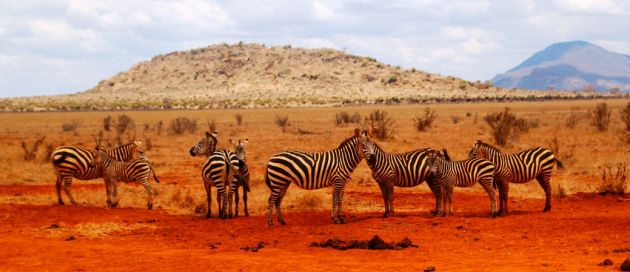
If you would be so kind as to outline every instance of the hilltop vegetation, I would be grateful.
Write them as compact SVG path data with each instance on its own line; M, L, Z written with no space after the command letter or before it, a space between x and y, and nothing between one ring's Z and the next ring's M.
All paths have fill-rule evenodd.
M127 71L101 81L92 89L72 95L4 99L0 100L0 110L11 111L68 110L170 109L254 108L267 107L333 106L347 104L372 104L427 103L434 102L528 100L546 98L565 98L603 96L599 94L589 94L566 92L529 91L497 88L488 83L470 82L453 77L446 77L412 69L404 69L381 63L372 58L352 55L332 49L302 49L289 46L267 47L263 45L238 43L233 45L221 44L185 51L168 53L134 65Z

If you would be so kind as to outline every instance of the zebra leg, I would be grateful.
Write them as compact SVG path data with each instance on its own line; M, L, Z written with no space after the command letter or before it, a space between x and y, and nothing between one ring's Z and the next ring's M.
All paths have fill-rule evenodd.
M228 191L226 194L228 198L227 201L229 214L228 212L228 218L232 218L234 214L233 213L233 199L234 191L230 190L232 189L228 187L227 189L229 189L229 193Z
M115 179L110 179L110 181L112 188L112 207L115 208L116 208L118 204L117 189L117 180Z
M502 181L503 191L503 201L502 199L503 205L503 213L500 215L506 215L508 212L508 204L509 186L509 182Z
M268 199L268 227L272 227L273 225L273 206L275 203L277 199L277 193L276 193L272 190L270 195Z
M211 216L212 197L211 191L211 187L212 187L210 183L204 181L204 185L207 195L207 211L206 218L210 218Z
M440 215L444 218L447 214L448 204L448 190L446 186L445 185L441 185L441 201L442 206L440 211Z
M444 198L443 197L443 190L442 186L438 180L434 178L430 178L427 180L427 184L432 192L436 201L435 208L435 209L431 214L432 216L436 216L441 214L441 210L442 208L441 206Z
M74 198L73 197L71 192L72 176L65 176L63 180L64 185L63 188L64 191L70 200L71 204L76 206L77 204Z
M288 183L285 187L281 189L275 203L278 220L281 225L285 225L287 223L286 222L283 218L283 216L281 210L281 203L291 183Z
M153 201L154 193L150 184L149 183L149 177L147 177L147 179L145 183L143 183L144 186L147 192L148 196L147 208L150 210L152 209L153 205Z
M536 178L538 182L542 188L545 192L546 201L545 202L545 206L543 210L543 212L547 212L551 210L551 192L552 188L551 187L550 178L541 174L536 177Z
M345 186L341 186L339 191L339 195L337 207L338 211L337 212L337 217L340 225L341 224L345 224L346 222L345 214L344 213L342 207L343 205L344 189ZM391 207L390 209L390 213L392 211ZM393 188L392 191L393 193Z
M383 213L383 217L386 218L388 217L389 213L389 207L388 195L384 184L380 183L378 183L379 187L381 191L383 200L384 202L385 212Z
M64 202L61 195L62 179L62 177L58 174L55 184L55 187L58 198L58 204L60 205L64 205Z
M494 218L495 216L496 218L496 198L494 189L492 183L492 179L486 179L484 180L480 180L479 182L481 186L485 189L489 196L490 200L491 208L490 217Z
M244 186L243 187L243 198L244 210L245 216L249 216L247 202L247 192Z
M395 186L391 185L387 188L389 207L389 216L393 216L394 214L394 207L393 203L394 199L394 187ZM343 195L343 188L342 190L342 197Z
M108 207L112 207L111 192L112 188L111 187L111 182L109 178L105 176L104 181L106 189L106 203Z
M449 204L448 211L448 216L452 216L453 212L453 196L454 186L448 186L448 200Z
M231 190L234 194L234 200L235 204L234 217L238 217L239 215L239 195L238 190L240 186L235 182L233 185Z
M220 194L220 203L221 210L220 208L221 219L227 219L228 213L227 214L227 209L228 195L225 187L221 186L218 190Z

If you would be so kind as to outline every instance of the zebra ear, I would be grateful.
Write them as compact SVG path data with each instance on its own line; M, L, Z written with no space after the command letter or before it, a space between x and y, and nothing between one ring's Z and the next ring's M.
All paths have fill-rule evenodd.
M214 133L213 131L211 135L216 138L218 135L218 134L215 130Z
M248 141L247 137L242 143L243 146L247 145Z
M360 134L360 129L359 128L355 128L354 133L355 136L359 136Z
M142 145L142 141L137 139L133 141L133 144L139 147Z

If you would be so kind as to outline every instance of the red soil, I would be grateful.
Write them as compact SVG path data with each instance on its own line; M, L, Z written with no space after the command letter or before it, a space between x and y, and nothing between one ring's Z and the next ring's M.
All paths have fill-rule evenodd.
M120 208L116 209L64 206L0 205L0 271L56 270L71 271L115 270L186 271L194 269L249 270L269 271L274 270L394 270L417 271L429 266L435 266L438 271L468 270L483 271L611 271L612 267L603 267L596 265L606 258L611 258L616 268L630 253L613 253L614 249L630 248L630 202L592 195L576 195L554 202L550 213L541 213L544 204L542 200L510 200L512 213L508 216L494 219L486 218L489 207L487 196L479 194L457 194L455 198L455 215L447 218L431 218L424 212L404 213L392 218L381 218L379 213L348 213L348 222L344 225L333 225L327 212L285 213L286 226L277 225L270 229L266 225L266 217L258 216L236 218L231 220L207 219L197 216L180 216L168 214L164 211L139 208ZM334 237L345 240L356 239L369 240L374 235L378 235L388 242L409 238L421 247L394 251L342 250L308 247L313 240L319 242ZM74 233L76 240L65 241L65 237L51 236L48 227L56 223L64 230L81 223L143 224L150 227L112 233L100 238L91 238ZM430 194L400 192L395 199L397 206L420 205L424 208L432 205ZM374 201L381 205L380 193L350 193L350 197ZM244 251L240 247L253 246L262 241L267 245L257 252Z

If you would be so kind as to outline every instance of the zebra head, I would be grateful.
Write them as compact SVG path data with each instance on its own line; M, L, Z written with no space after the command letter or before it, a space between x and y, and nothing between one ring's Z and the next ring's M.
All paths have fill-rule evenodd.
M142 141L137 139L132 142L133 144L131 150L132 158L135 159L148 160L146 156L145 151L142 146Z
M363 130L361 133L361 136L359 141L360 145L360 152L366 160L368 164L373 165L376 158L375 156L376 150L376 144L370 140L368 136L367 131Z
M439 168L440 162L444 161L444 157L439 151L435 150L428 150L427 153L427 163L431 172L436 175L439 170Z
M473 145L469 153L468 158L470 159L474 159L479 158L488 159L487 157L487 153L485 149L485 144L479 140L477 140Z
M208 156L214 152L216 148L217 138L216 140L217 132L209 133L211 132L206 132L205 135L206 137L202 139L195 145L191 148L189 152L191 156L205 155Z
M245 158L245 148L248 142L248 139L246 139L243 141L242 142L239 138L238 142L233 142L230 138L229 142L233 145L234 151L234 152L238 158L239 162L244 162Z

